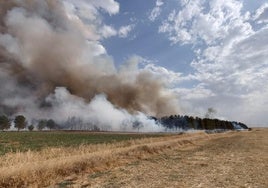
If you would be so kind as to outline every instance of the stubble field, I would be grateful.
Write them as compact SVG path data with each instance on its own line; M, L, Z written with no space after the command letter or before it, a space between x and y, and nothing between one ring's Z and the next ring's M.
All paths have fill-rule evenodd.
M252 131L242 132L230 132L214 134L196 133L177 135L147 135L130 139L116 140L105 142L98 142L94 144L85 144L73 146L63 146L39 148L38 150L23 152L9 152L1 156L0 165L0 187L264 187L268 187L268 129L253 129Z

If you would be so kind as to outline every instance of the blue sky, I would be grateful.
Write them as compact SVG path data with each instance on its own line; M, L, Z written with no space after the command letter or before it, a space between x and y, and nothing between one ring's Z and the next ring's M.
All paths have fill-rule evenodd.
M148 18L150 14L156 3L155 1L145 1L140 0L136 1L118 1L120 4L120 13L114 16L109 16L109 14L105 14L104 20L106 24L112 25L114 27L119 27L123 25L133 25L133 28L126 38L112 37L103 41L103 45L104 45L108 53L112 55L117 65L125 62L128 58L134 54L141 56L158 64L172 70L181 71L183 70L184 73L189 73L191 70L189 63L194 55L191 49L191 46L182 46L178 44L171 44L164 34L158 32L158 28L161 23L161 19L160 18L153 22ZM173 5L177 3L171 1L170 2L165 9L169 9L171 4Z
M70 9L70 12L80 18L90 31L87 31L88 40L94 44L94 54L110 57L117 68L133 57L138 57L140 69L147 70L165 80L169 89L175 92L180 102L181 114L203 116L210 106L218 112L214 115L219 118L242 121L253 126L263 126L268 124L267 114L268 92L268 2L264 0L253 1L233 0L202 0L198 1L190 0L171 0L167 1L161 0L96 0L90 1L82 0L78 1L70 0L65 0L66 7ZM76 9L71 8L73 4Z
M101 72L103 76L108 74L119 75L124 73L124 79L131 79L131 75L137 75L144 72L163 83L165 88L161 95L172 92L179 102L173 105L179 108L178 113L203 117L206 113L208 108L215 108L215 117L222 119L241 121L253 126L263 126L268 125L268 83L268 0L249 1L243 0L115 0L61 0L54 4L47 1L36 1L32 4L26 1L16 1L20 8L15 7L2 18L6 33L0 34L0 45L15 57L21 61L23 67L30 70L35 62L35 52L43 54L42 45L61 48L63 55L58 52L55 56L65 61L56 59L55 63L77 66L85 71L87 76L91 72ZM54 44L55 40L41 42L45 35L63 38L67 32L70 36L63 40L67 45ZM40 42L38 49L34 42L33 37L37 38ZM26 32L18 32L24 28ZM7 76L5 71L2 75Z
M153 0L144 1L140 0L120 0L112 2L119 6L118 12L112 14L107 11L100 10L99 16L102 23L114 29L114 33L108 37L104 37L99 40L101 45L105 48L107 54L113 58L114 64L118 67L134 55L141 57L142 67L171 80L170 88L176 92L181 104L182 113L202 116L208 107L214 107L217 112L216 116L220 118L235 119L254 125L264 125L268 123L266 116L267 112L268 96L267 80L268 76L268 50L267 46L268 26L268 4L265 0L255 1L229 0L225 1L215 0L211 1L173 0L169 1ZM120 28L128 27L124 34L120 33Z

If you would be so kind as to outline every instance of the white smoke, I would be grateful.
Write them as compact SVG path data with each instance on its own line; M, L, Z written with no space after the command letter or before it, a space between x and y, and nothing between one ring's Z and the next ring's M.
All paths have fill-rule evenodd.
M30 121L35 119L52 118L60 124L69 119L74 117L91 126L95 125L104 130L125 130L156 131L160 130L153 120L148 119L146 115L161 117L167 115L178 113L179 109L176 96L166 86L164 80L157 79L153 73L145 69L138 69L139 58L135 57L129 60L128 65L122 66L120 70L116 69L112 59L106 52L100 41L99 28L103 28L103 24L99 17L98 9L104 10L111 15L119 12L119 4L111 0L107 5L104 1L42 0L19 0L0 1L0 85L1 89L0 96L0 112L11 115L24 114ZM84 10L91 11L92 15L87 17ZM85 10L82 5L89 5Z
M72 117L78 118L83 122L98 126L101 130L120 131L137 131L148 132L163 131L163 127L157 125L155 121L148 118L147 116L140 112L137 112L133 115L129 113L124 109L115 106L108 101L105 94L101 94L97 95L88 103L82 98L72 95L63 87L58 87L53 94L49 95L46 99L47 102L52 104L52 110L48 111L51 113L49 116L54 118L57 122L62 123L68 119Z

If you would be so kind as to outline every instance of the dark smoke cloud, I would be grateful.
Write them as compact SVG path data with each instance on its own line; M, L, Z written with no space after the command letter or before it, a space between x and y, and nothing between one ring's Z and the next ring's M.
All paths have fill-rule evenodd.
M104 54L100 55L96 55L95 50L98 46L99 42L86 36L80 21L71 17L65 9L62 1L54 0L9 0L7 1L0 1L0 75L1 79L0 84L1 89L0 98L1 112L12 109L16 112L25 111L29 108L35 109L44 107L46 103L53 103L46 98L54 93L55 89L59 87L65 88L73 96L83 98L84 102L88 103L97 95L104 93L109 101L117 108L124 109L133 114L139 111L150 115L161 116L178 113L178 104L174 95L166 89L165 83L155 77L152 73L126 65L119 70L116 70L110 57ZM137 60L134 58L129 61L129 64L136 64Z

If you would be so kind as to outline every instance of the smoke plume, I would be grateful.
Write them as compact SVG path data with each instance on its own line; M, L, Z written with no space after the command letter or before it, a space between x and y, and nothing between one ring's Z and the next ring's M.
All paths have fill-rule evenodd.
M146 70L137 68L137 58L130 59L128 63L116 70L111 57L103 53L98 53L96 49L101 48L98 41L91 36L89 28L85 29L86 25L68 13L64 5L64 1L54 0L10 0L0 2L0 83L1 91L0 112L11 114L25 113L30 118L37 118L45 115L57 117L58 121L73 116L82 116L86 120L91 120L105 119L102 124L115 124L124 119L131 121L131 115L141 119L142 113L154 116L162 116L177 113L178 109L176 98L166 87L164 83ZM115 121L106 119L110 116L120 117ZM102 114L105 118L97 118L98 114Z

